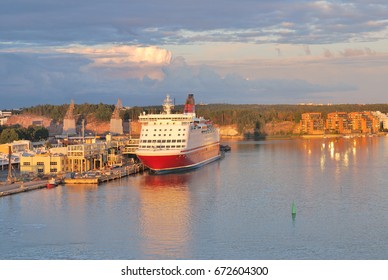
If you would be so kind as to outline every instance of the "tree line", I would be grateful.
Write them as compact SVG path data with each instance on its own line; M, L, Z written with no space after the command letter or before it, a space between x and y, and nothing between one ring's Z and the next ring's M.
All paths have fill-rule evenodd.
M270 123L275 124L279 122L287 121L299 123L302 114L308 112L320 112L324 118L332 112L380 111L387 114L388 110L388 104L349 104L327 105L287 105L283 104L275 105L247 104L211 104L207 105L196 105L196 109L197 115L210 119L216 124L221 125L236 125L240 133L253 128L257 131L261 131L265 124ZM96 119L102 121L109 121L114 110L115 105L97 104L84 104L75 105L75 113L84 117L93 113ZM23 112L46 116L58 122L62 121L69 105L51 105L45 104L24 109ZM138 120L138 116L144 113L159 113L163 111L163 106L136 106L129 109L120 111L120 116L125 120ZM172 112L183 112L183 105L177 105Z
M40 126L29 126L28 128L24 128L19 125L9 127L7 126L0 126L0 144L10 143L14 141L21 140L29 140L34 142L38 141L45 140L47 139L49 135L49 131L45 128Z
M75 117L85 118L92 113L96 119L100 121L109 121L116 105L109 105L101 103L97 104L91 104L86 103L82 104L75 104L74 113ZM69 104L57 105L44 104L22 109L22 113L26 113L48 117L52 119L56 122L62 122L69 107Z

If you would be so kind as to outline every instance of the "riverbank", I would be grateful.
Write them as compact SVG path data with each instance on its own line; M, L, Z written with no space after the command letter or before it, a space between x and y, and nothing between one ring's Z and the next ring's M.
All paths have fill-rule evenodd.
M308 135L301 135L297 134L287 135L271 135L256 137L250 136L252 137L241 136L243 135L233 136L221 136L221 140L230 141L254 140L275 140L298 139L310 139L333 138L344 138L367 137L383 137L388 136L388 134L384 132L379 132L381 133L373 134L360 134L362 133L354 134L330 134Z

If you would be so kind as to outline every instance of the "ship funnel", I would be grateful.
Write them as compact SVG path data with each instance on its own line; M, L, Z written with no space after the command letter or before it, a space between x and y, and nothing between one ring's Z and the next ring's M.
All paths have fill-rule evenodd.
M188 97L187 97L184 109L184 113L186 114L187 113L195 113L195 104L194 95L192 94L188 94Z

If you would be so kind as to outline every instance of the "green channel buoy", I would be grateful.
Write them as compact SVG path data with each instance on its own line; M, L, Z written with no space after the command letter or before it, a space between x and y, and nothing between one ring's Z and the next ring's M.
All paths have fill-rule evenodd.
M291 212L294 217L296 214L296 206L294 202L292 202L292 210L291 208L292 212Z

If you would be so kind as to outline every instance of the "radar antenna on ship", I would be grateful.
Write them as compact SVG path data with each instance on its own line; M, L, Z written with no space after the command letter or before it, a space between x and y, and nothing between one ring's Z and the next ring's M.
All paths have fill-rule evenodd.
M167 95L165 101L164 99L163 107L166 114L171 114L171 109L175 108L174 107L174 104L172 102L172 100L171 100L169 95Z

